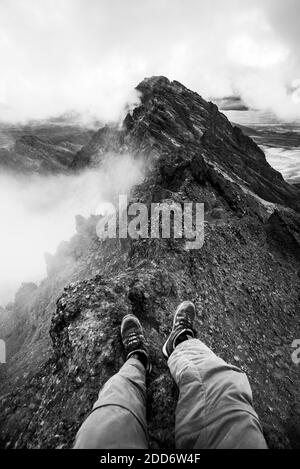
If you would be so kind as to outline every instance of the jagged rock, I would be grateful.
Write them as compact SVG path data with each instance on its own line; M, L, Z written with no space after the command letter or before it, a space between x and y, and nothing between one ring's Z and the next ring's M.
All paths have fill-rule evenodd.
M172 448L174 444L174 410L176 405L177 391L161 352L161 347L171 327L173 310L181 300L190 299L195 302L198 313L196 328L204 341L226 360L237 363L247 372L253 389L255 406L261 420L270 447L296 447L299 441L293 413L299 406L299 373L291 358L291 344L300 334L298 321L300 289L299 274L299 196L266 161L264 155L254 142L232 126L216 107L180 84L163 77L153 77L142 82L137 88L141 93L141 104L125 118L123 127L101 128L74 158L73 167L100 165L104 155L129 153L144 160L148 169L145 180L132 191L131 199L148 204L164 200L205 202L205 242L201 249L187 251L184 239L107 239L101 242L96 235L97 217L77 218L77 233L69 242L61 245L54 257L48 260L51 266L49 275L34 292L34 298L26 303L38 326L34 336L28 334L16 352L11 355L12 366L1 402L0 438L2 447L70 447L78 428L90 409L100 388L110 376L118 370L124 361L119 333L120 320L129 310L138 315L145 329L154 366L148 381L148 401L147 408L151 448ZM45 336L49 329L52 343L51 349ZM20 377L17 388L11 375ZM30 373L25 381L22 377L25 368ZM44 347L48 352L37 360Z

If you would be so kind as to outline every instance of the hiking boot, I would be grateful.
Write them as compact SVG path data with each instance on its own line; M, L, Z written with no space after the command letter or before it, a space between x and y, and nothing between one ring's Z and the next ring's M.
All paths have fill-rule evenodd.
M194 328L194 322L196 314L195 311L195 307L193 303L189 301L183 301L178 307L174 315L173 324L172 330L167 340L164 345L162 350L165 357L169 358L172 353L177 345L182 342L188 339L189 337L192 338L196 337L196 332Z
M121 336L124 348L126 355L126 359L128 359L135 354L144 366L147 372L150 372L152 367L149 357L148 349L141 324L137 317L132 314L127 314L123 319L121 325Z

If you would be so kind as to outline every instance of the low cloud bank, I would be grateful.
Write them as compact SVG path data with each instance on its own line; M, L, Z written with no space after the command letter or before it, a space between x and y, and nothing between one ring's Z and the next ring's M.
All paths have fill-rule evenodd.
M46 274L44 256L45 252L53 253L60 242L69 239L75 231L74 217L78 214L85 216L101 211L104 202L110 202L118 194L127 194L133 186L141 181L143 176L143 166L129 155L121 156L108 156L100 169L86 170L77 175L15 177L11 175L0 174L0 217L1 221L0 242L0 305L4 305L13 298L16 291L22 282L39 282Z

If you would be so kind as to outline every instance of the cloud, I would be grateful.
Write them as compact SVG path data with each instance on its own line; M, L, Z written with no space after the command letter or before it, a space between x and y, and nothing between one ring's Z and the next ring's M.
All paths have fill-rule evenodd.
M41 176L37 175L29 176L14 176L0 173L0 208L1 220L0 241L0 306L11 300L15 292L22 282L37 282L47 275L44 257L45 252L54 253L59 243L63 240L68 240L75 231L75 217L78 213L84 216L100 213L110 201L115 203L115 197L119 194L128 194L132 186L140 182L143 174L143 167L129 155L122 155L122 158L108 154L100 169L86 170L77 175Z
M240 95L246 104L261 108L269 108L286 119L300 117L300 104L293 100L289 91L292 82L300 77L299 42L299 0L194 0L184 3L180 0L44 0L0 0L0 101L7 106L2 109L3 118L20 119L45 117L71 110L90 113L105 121L118 119L126 101L137 98L131 93L135 85L146 76L163 74L183 82L207 98Z

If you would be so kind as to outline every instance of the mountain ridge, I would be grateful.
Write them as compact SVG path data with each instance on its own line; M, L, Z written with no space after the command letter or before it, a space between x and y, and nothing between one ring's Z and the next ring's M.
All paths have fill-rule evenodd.
M226 116L219 112L216 105L212 103L208 103L196 93L189 90L178 82L170 82L166 77L154 77L146 79L137 86L137 90L142 94L141 105L135 108L131 114L127 114L121 129L104 127L94 134L90 142L75 155L72 166L77 169L90 164L98 165L103 153L119 151L124 152L128 151L136 156L142 152L144 159L155 160L155 155L163 146L164 152L171 153L171 158L183 160L183 164L193 164L192 160L200 154L202 161L224 165L232 175L244 180L245 185L252 189L255 193L268 201L290 206L299 211L300 207L298 192L282 179L281 174L269 165L262 150L247 136L237 127L231 125ZM155 101L159 95L159 102ZM176 126L181 129L177 132ZM169 165L174 165L172 160Z
M83 418L87 415L100 387L124 362L118 327L124 314L131 311L138 315L145 329L154 367L148 381L147 404L151 448L172 448L174 444L174 414L177 392L161 353L161 347L171 325L173 311L180 300L189 299L195 302L198 313L196 328L200 338L224 359L237 364L247 372L253 389L255 407L261 419L269 447L298 447L300 436L298 423L300 413L299 392L299 374L291 359L291 344L300 334L298 321L300 290L300 219L297 192L285 182L280 174L268 165L263 153L251 139L232 126L216 107L182 85L163 77L152 77L139 84L137 88L141 93L141 104L125 117L122 127L105 127L99 130L74 158L73 169L101 165L104 156L132 154L136 159L144 161L146 168L145 180L133 189L129 201L139 201L147 204L166 201L205 203L205 241L202 249L187 251L182 239L107 239L101 242L96 234L97 217L77 218L77 234L67 243L63 243L54 257L48 259L48 276L37 289L30 289L18 311L23 337L17 350L18 335L15 331L8 339L8 348L14 351L10 356L6 379L0 401L0 445L8 448L70 447ZM49 328L52 345L46 335Z

